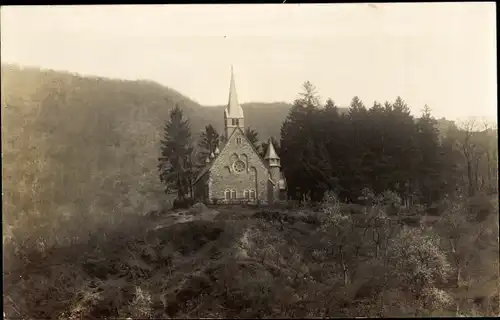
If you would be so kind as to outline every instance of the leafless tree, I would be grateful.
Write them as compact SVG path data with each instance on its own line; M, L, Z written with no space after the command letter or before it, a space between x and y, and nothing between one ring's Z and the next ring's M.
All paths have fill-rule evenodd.
M479 188L478 177L478 170L480 161L484 154L479 145L477 140L478 126L476 119L471 118L459 124L459 130L456 142L457 146L463 155L466 167L468 192L469 196L475 195Z

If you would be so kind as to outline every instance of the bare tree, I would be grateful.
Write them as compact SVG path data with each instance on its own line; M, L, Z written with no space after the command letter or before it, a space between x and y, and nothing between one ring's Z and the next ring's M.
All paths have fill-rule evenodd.
M483 146L483 151L485 156L486 164L486 176L483 183L486 183L486 189L490 192L497 192L497 172L498 154L497 139L494 138L497 137L496 126L490 120L484 119L482 123L483 131L484 135Z
M471 196L475 195L479 188L478 177L478 170L480 161L484 153L479 146L477 138L478 128L477 122L473 117L460 124L458 135L456 142L457 146L463 155L466 167L467 177L468 195Z

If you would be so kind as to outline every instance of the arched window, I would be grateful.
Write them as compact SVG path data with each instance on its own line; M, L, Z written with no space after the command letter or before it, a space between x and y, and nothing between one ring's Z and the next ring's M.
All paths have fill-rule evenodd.
M251 200L255 200L256 198L256 193L254 189L251 189L250 192L250 198Z
M232 189L234 190L231 190L231 197L232 199L236 199L236 190Z
M244 190L244 199L248 200L249 198L249 190Z
M231 199L231 191L227 189L225 191L225 200L227 200Z

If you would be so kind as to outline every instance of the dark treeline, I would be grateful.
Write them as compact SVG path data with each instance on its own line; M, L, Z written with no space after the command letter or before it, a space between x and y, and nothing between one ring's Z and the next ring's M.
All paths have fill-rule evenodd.
M315 88L309 81L303 85L304 92L294 102L289 114L281 129L281 155L284 172L287 179L289 198L297 200L309 199L314 202L322 200L325 191L333 191L343 200L354 202L361 200L366 189L378 194L388 191L396 192L406 204L417 203L430 204L446 197L469 196L480 190L496 192L496 172L491 171L497 162L492 157L496 152L496 138L493 131L485 125L483 130L475 132L471 122L459 129L453 125L444 135L437 130L437 120L433 118L429 107L425 106L421 116L416 118L411 115L408 106L400 96L393 102L375 103L369 108L357 97L353 98L347 113L341 113L331 99L321 106Z

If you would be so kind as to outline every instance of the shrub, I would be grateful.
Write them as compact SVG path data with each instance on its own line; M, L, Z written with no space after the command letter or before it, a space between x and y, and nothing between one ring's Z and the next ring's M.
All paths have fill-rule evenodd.
M387 190L380 194L375 201L382 205L391 206L397 206L401 205L402 201L399 195L393 191Z
M360 204L350 203L348 204L343 204L341 208L342 212L345 214L350 214L355 215L360 214L364 214L365 212L366 207Z
M338 197L335 193L334 191L329 190L325 192L323 198L323 204L330 205L340 202Z
M471 218L472 219L478 222L484 221L489 215L495 211L494 205L490 197L484 194L479 194L475 196L468 199L466 204L468 213Z
M122 312L122 316L129 315L133 318L150 318L153 312L152 305L152 299L151 294L137 286L136 289L133 300L129 304Z
M368 188L363 188L361 191L361 195L362 196L358 197L359 202L364 205L373 205L376 201L376 197L372 190Z
M408 217L403 217L401 218L401 222L406 225L412 227L418 227L420 226L421 218L420 216L406 216Z
M174 210L179 209L187 209L194 205L195 204L195 200L191 198L185 198L183 199L175 199L173 202L173 208Z
M206 211L207 211L208 208L202 203L198 202L199 203L196 203L192 206L191 207L189 211L193 214L200 214Z

